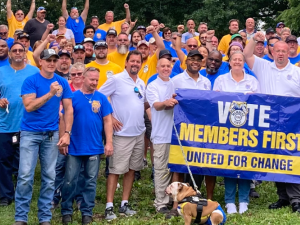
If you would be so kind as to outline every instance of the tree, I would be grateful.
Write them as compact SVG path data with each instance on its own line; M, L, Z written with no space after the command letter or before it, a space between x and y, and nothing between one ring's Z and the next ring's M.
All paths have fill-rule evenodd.
M290 28L295 34L300 34L300 22L299 24L300 18L300 0L288 0L289 4L288 3L289 8L285 10L279 15L278 20L278 21L281 20L285 22L286 26Z

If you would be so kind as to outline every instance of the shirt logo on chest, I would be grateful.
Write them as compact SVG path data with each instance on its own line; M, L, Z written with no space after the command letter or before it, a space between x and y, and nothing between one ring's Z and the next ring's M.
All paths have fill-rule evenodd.
M113 71L108 70L106 73L107 78L111 78L109 77L113 76Z
M59 84L58 89L55 95L58 97L61 97L63 92L63 89L61 85L60 86Z
M292 79L292 75L287 75L287 79L290 80Z
M92 105L92 110L94 113L98 113L101 105L99 101L93 100Z
M96 35L99 40L101 37L101 33L97 33L97 35Z
M145 65L143 69L144 74L145 73L148 72L148 68L149 70L148 65Z

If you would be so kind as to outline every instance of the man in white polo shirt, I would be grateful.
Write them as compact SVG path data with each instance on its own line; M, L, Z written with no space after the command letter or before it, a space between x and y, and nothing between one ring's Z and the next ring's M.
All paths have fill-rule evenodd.
M173 107L179 102L173 98L175 91L173 84L169 77L172 70L171 62L167 59L163 58L158 61L157 66L158 77L147 86L146 94L147 100L151 108L151 121L152 125L151 140L153 144L154 151L153 155L154 159L154 171L155 195L156 197L154 203L157 212L162 213L168 213L167 205L169 202L169 196L164 193L171 180L172 174L168 172L168 163L173 123Z
M300 68L291 64L288 58L289 52L289 48L288 44L282 41L275 42L272 52L272 55L274 59L274 62L270 62L259 58L253 55L255 44L258 40L264 40L265 38L264 33L259 32L247 43L244 53L247 64L256 75L260 84L261 89L261 93L275 95L298 97L300 97ZM300 184L286 183L282 183L276 182L277 189L277 193L279 196L279 200L269 206L269 209L277 209L291 204L293 212L300 212Z
M105 213L105 219L110 221L116 218L116 216L113 211L113 204L114 194L117 186L119 175L124 174L123 183L123 192L121 206L118 213L131 216L137 213L131 209L128 202L134 179L134 171L140 171L143 167L144 143L145 122L144 124L144 111L148 103L145 103L145 83L137 76L142 64L142 56L140 52L135 50L129 52L125 64L125 69L123 72L110 77L99 90L103 94L110 98L113 111L113 122L114 132L113 141L114 153L109 159L109 175L107 181L107 201Z
M211 83L208 78L205 77L199 74L199 72L201 68L201 62L203 58L203 57L198 50L192 50L188 52L187 58L185 62L187 67L187 68L184 72L177 75L171 79L174 85L175 91L177 88L190 89L207 90L211 90ZM166 214L166 218L168 219L172 217L173 216L178 216L177 208L178 204L177 202L174 202L173 207L170 211L170 212ZM183 174L175 173L173 173L172 182L178 181L183 182ZM194 175L195 180L197 180L197 184L199 188L203 179L203 175ZM186 180L189 181L189 177L187 176ZM212 182L214 182L215 178L214 177ZM210 181L209 184L211 183Z

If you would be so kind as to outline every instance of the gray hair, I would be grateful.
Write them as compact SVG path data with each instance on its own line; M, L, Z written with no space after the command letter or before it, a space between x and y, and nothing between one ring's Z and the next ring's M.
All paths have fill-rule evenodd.
M8 26L3 24L4 25L0 25L0 31L2 29L6 29L8 32Z
M114 17L114 12L112 11L107 11L105 15L105 17L108 13L112 13Z
M78 62L72 65L71 66L69 70L70 73L72 70L73 69L79 70L83 72L84 72L85 68L85 65L82 63Z
M245 60L246 62L245 57L242 51L236 51L234 52L230 55L229 62L231 61L233 55L239 54L243 56L243 60L245 63Z

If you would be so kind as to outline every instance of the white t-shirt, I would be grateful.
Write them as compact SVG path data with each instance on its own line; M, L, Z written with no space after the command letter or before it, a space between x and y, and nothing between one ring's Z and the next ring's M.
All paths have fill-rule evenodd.
M103 85L98 91L110 98L113 111L113 116L119 121L123 124L121 131L114 131L114 134L118 136L136 136L140 135L145 131L144 114L144 102L146 101L145 94L145 90L146 90L144 82L138 77L135 83L126 70L120 73L110 77ZM138 88L139 93L134 92L135 87Z
M275 62L270 62L266 60L259 58L255 56L255 60L252 71L255 73L258 79L260 86L261 93L274 95L289 96L296 97L300 97L300 68L293 65L289 62L284 69L277 69Z
M256 78L252 76L247 74L244 71L244 78L240 81L238 82L233 79L230 69L230 72L219 76L220 77L217 77L214 83L213 90L218 91L229 92L248 93L260 93L259 83L258 82Z
M150 105L151 109L151 120L152 126L151 137L151 141L155 144L160 144L171 143L172 130L173 124L173 109L169 110L164 110L158 111L153 107L154 103L158 102L162 102L168 99L172 98L172 96L175 92L174 86L172 81L164 81L159 77L158 77L147 86L146 95L147 100Z
M184 72L177 75L171 79L174 85L175 89L179 88L186 89L190 89L207 90L211 90L211 83L208 78L205 77L199 74L199 79L198 77L197 82L192 78L191 78L185 70Z
M66 29L66 31L64 35L67 40L72 40L70 39L74 38L74 34L72 30L68 29ZM55 30L52 32L53 35L57 35L58 31L59 30Z

